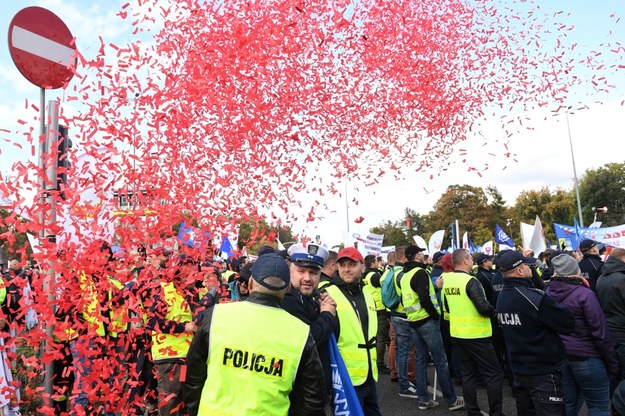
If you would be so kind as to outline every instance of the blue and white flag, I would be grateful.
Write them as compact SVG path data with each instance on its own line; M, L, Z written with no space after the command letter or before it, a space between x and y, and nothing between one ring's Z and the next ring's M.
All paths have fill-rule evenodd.
M232 257L233 251L233 247L231 242L227 235L224 235L222 239L220 250L221 253L226 254L227 254L228 258Z
M364 416L359 400L352 383L344 362L340 354L335 336L333 333L329 340L330 360L332 371L333 400L334 416Z
M503 244L513 248L515 246L514 242L501 227L497 224L496 223L496 228L495 239L498 244Z
M207 246L210 239L210 233L204 231L198 228L186 224L186 222L182 222L179 232L177 237L179 242L188 246L198 248L203 246Z

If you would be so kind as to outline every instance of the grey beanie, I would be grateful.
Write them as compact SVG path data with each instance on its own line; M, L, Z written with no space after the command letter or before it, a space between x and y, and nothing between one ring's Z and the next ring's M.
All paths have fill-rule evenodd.
M571 256L567 254L559 254L552 259L551 262L554 268L554 274L561 277L580 276L581 272L576 259Z

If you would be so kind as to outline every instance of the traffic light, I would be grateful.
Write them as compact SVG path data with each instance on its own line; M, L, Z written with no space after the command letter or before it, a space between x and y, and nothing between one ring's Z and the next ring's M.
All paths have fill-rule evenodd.
M65 201L65 189L67 185L68 171L70 167L68 156L68 149L72 147L71 139L68 136L69 130L66 126L58 125L59 135L58 141L57 172L57 188L59 192L59 197Z
M450 234L451 246L457 248L456 245L457 240L456 235L456 226L455 222L449 225Z

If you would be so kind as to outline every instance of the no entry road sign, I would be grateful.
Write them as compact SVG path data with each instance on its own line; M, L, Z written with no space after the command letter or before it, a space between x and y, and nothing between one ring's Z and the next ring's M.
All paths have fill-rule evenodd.
M73 77L74 73L72 69L76 65L75 48L71 32L62 20L52 12L40 7L27 7L18 12L12 20L9 26L8 36L9 50L12 58L19 71L32 83L42 88L49 89L54 89L62 87Z

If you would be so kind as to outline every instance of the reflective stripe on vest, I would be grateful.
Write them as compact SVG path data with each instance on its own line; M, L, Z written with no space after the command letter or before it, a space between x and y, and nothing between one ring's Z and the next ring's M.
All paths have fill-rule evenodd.
M325 288L337 305L337 315L339 319L340 335L337 341L340 353L344 360L353 385L357 387L366 381L370 366L376 382L378 377L376 354L377 314L369 285L362 288L368 312L367 339L363 332L361 322L357 312L354 307L337 286L332 285Z
M152 331L153 342L152 351L153 361L164 359L175 358L183 358L186 356L194 334L189 333L169 334ZM181 323L192 322L192 315L188 304L182 295L176 289L172 282L161 282L164 298L163 300L167 306L166 320L172 320Z
M305 345L309 335L309 327L301 321L282 309L257 304L247 301L224 304L219 304L214 307L210 330L209 347L210 354L207 363L208 381L204 384L199 405L199 415L219 415L254 416L264 414L283 416L288 415L290 403L289 397ZM233 322L237 323L233 331ZM245 397L240 396L244 390Z
M450 333L452 337L464 339L473 339L490 337L492 334L491 322L489 318L481 315L478 311L466 292L466 286L471 279L475 279L479 283L475 277L465 273L454 272L445 274L442 292L443 302L446 300L449 310Z
M402 302L407 314L408 321L418 321L429 317L429 313L422 306L419 298L417 294L411 287L410 283L412 279L419 270L425 270L419 267L410 270L404 274L400 283L402 296ZM434 307L438 309L438 301L431 280L428 275L429 293L430 299Z
M377 273L374 271L368 272L363 281L364 283L370 287L372 296L374 300L376 311L386 310L382 301L381 286L384 280L384 276L380 278L380 287L374 287L371 283L371 278Z

